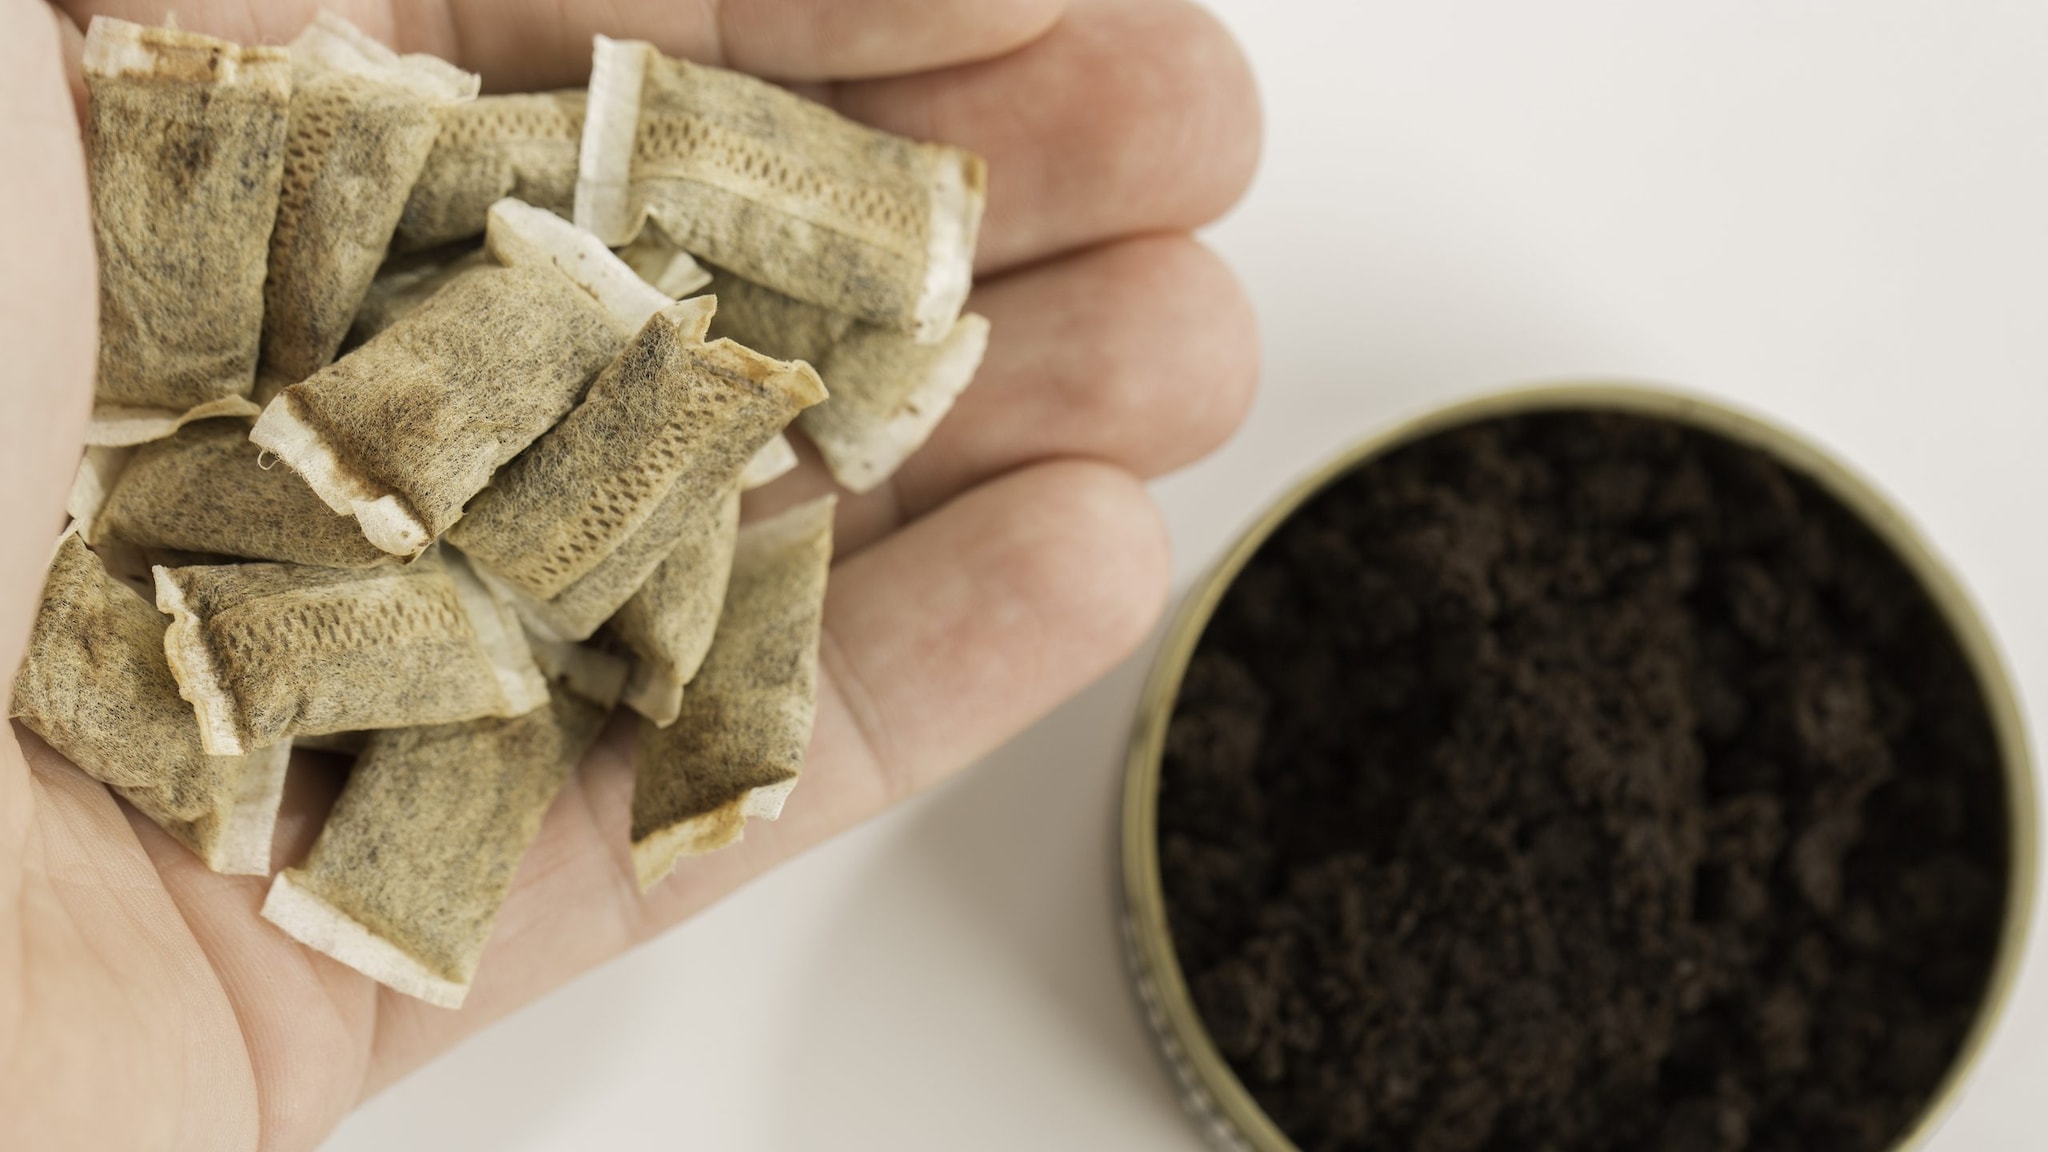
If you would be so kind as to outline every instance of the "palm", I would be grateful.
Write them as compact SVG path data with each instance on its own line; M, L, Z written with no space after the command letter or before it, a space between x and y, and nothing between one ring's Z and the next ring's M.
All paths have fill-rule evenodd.
M1184 232L1217 214L1244 188L1257 148L1256 114L1244 66L1225 35L1181 0L1100 0L1060 13L1058 0L916 4L848 0L833 7L760 0L710 5L561 5L544 19L457 0L359 0L346 14L400 48L456 55L497 90L580 83L592 31L649 37L671 50L807 84L851 115L909 134L955 141L988 155L993 179L976 302L998 333L981 377L931 443L883 490L844 502L823 649L819 721L803 784L779 824L755 824L743 845L692 864L642 899L626 853L631 768L615 730L556 801L505 909L467 1008L452 1014L395 995L279 934L256 915L265 881L215 875L18 727L20 751L0 740L0 1123L6 1146L308 1148L361 1099L484 1024L715 900L778 861L876 812L984 752L1116 661L1151 624L1163 594L1163 533L1140 481L1199 457L1236 425L1257 360L1249 313L1229 274ZM0 558L0 668L19 659L90 397L94 303L84 181L63 67L77 42L42 4L0 0L0 154L18 159L0 178L1 330L12 359L0 373L0 529L18 543ZM177 4L182 25L247 41L289 38L311 6L222 3ZM294 766L274 855L280 864L302 856L339 781L311 761ZM155 23L171 5L145 0L63 4L79 24L99 10ZM828 486L814 462L757 498L778 505Z

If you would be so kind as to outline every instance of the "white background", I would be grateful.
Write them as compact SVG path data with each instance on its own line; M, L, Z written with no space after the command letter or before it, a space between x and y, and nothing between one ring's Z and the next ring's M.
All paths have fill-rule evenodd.
M2040 520L2048 478L2048 5L2035 0L1675 0L1460 0L1426 3L1230 0L1218 9L1246 43L1267 94L1268 159L1247 204L1213 233L1263 310L1266 388L1243 434L1209 463L1160 485L1184 585L1291 476L1353 437L1433 404L1511 383L1589 375L1649 377L1732 399L1814 437L1878 480L1959 567L2004 644L2036 731L2048 730L2048 553ZM334 1150L835 1149L1196 1149L1125 994L1112 927L1114 791L1144 654L960 781L766 879L695 922L488 1032L362 1110L331 1143ZM2048 1129L2048 973L2036 962L1982 1072L1936 1147L1942 1152L2038 1150Z

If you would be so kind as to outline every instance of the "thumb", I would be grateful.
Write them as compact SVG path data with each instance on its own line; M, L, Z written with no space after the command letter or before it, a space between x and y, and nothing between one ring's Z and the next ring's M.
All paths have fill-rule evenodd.
M83 151L66 64L67 53L79 52L75 28L67 46L62 18L43 4L23 0L0 0L0 254L0 390L0 676L3 691L21 658L40 593L51 541L62 526L65 494L79 457L95 367L97 286Z

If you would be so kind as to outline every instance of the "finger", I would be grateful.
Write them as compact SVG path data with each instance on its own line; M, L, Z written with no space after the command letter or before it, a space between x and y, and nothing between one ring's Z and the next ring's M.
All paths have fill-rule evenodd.
M922 450L907 461L896 478L896 499L904 517L919 516L976 484L1038 460L1074 455L1107 461L1148 479L1173 471L1213 452L1240 426L1253 398L1259 374L1258 331L1253 309L1234 274L1210 249L1185 236L1165 236L1123 241L1018 273L988 284L973 304L991 318L991 340L985 368Z
M373 1092L466 1035L592 965L689 916L771 866L906 797L985 753L1116 663L1149 629L1163 601L1167 569L1165 541L1156 509L1135 477L1101 465L1068 462L1042 465L983 487L834 569L822 647L818 722L801 783L778 822L753 821L742 844L685 864L644 899L636 889L628 839L631 784L628 729L611 735L553 807L519 875L464 1011L453 1015L386 992L377 1021L375 1057L365 1090Z
M306 1L254 4L241 0L65 0L64 6L83 22L96 13L156 24L175 7L181 26L244 43L284 43L328 6L398 50L433 52L481 74L491 90L522 90L582 84L589 74L593 34L649 40L668 53L785 80L849 79L919 71L997 56L1037 37L1059 17L1063 0L713 0L684 4L647 0L594 4L565 0L513 5L494 0L354 0L325 4Z
M1124 241L1021 270L981 286L970 306L991 318L991 339L984 366L924 447L910 458L888 484L864 496L842 499L837 526L842 555L857 551L899 526L992 477L1050 458L1079 457L1102 460L1148 479L1172 471L1212 452L1238 428L1254 395L1259 369L1257 329L1252 307L1230 269L1206 247L1186 236L1159 236ZM749 516L767 515L834 487L827 474L806 455L806 465L787 480L749 498Z
M1045 37L1003 58L933 73L835 87L834 106L855 118L907 136L953 143L984 155L989 167L988 204L976 269L984 275L1084 245L1135 233L1192 229L1215 219L1242 195L1257 164L1261 131L1257 87L1239 46L1213 16L1186 0L1080 0Z
M8 351L0 373L0 401L10 417L0 423L0 537L15 542L0 552L0 689L10 682L26 643L50 554L47 544L62 526L64 497L77 462L90 402L95 359L96 276L82 149L66 77L58 19L43 5L12 3L0 7L0 155L10 159L0 190L0 345ZM20 788L20 774L7 772L9 788Z

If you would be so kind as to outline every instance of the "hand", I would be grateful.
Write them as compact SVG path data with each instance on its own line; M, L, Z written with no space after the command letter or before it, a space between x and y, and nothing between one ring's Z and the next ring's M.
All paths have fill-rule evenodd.
M581 84L594 32L651 39L665 50L786 80L854 117L911 136L954 142L986 155L992 180L974 307L995 324L986 366L929 445L879 492L843 501L821 659L820 713L803 780L779 823L753 822L742 845L685 864L643 899L628 857L630 749L617 725L555 802L502 915L466 1008L448 1013L395 994L289 939L257 915L267 880L216 875L21 728L0 745L0 1147L309 1149L360 1101L494 1019L694 913L780 861L894 804L985 753L1121 659L1150 628L1163 601L1168 563L1161 521L1141 482L1213 450L1242 418L1257 370L1251 311L1228 270L1186 232L1222 212L1245 189L1259 148L1256 100L1246 65L1226 33L1182 0L888 0L490 4L457 0L355 0L343 13L398 49L448 55L498 91ZM89 406L95 353L94 257L75 100L79 29L97 12L156 24L174 7L181 26L246 42L283 43L310 17L311 3L0 1L0 348L0 539L0 670L19 662ZM302 858L340 782L311 758L294 766L274 849L276 867ZM812 459L758 498L780 505L830 486Z

